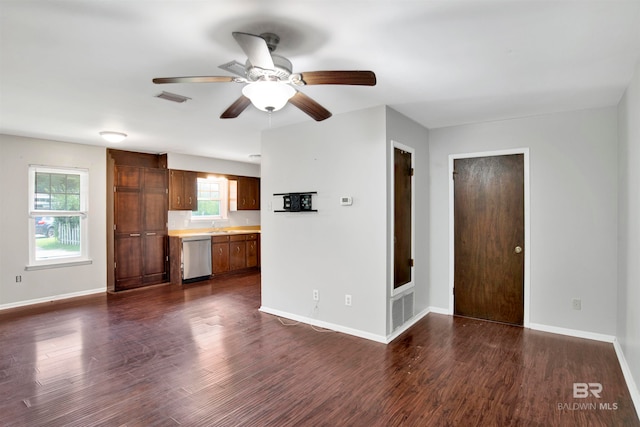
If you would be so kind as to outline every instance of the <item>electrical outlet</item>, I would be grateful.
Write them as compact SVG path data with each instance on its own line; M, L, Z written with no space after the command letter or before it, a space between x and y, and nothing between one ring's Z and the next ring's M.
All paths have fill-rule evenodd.
M21 275L17 275L16 278L16 283L20 283L22 280L22 279Z
M319 291L316 289L314 289L313 292L313 299L314 301L318 301L319 299Z
M345 297L345 305L347 306L351 306L352 304L352 296L348 294L346 294Z
M581 310L581 299L575 298L573 299L572 300L572 308L575 310Z

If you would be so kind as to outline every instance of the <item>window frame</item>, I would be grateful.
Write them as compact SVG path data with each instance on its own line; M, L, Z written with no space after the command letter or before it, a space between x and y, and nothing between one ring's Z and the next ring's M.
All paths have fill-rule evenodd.
M199 202L200 199L200 190L198 185L201 180L206 181L215 181L219 182L220 189L219 190L220 195L219 199L201 199L204 200L219 200L220 204L220 215L194 215L194 211L191 211L191 221L195 222L202 221L210 221L224 220L228 219L229 205L229 178L222 176L214 176L211 175L207 176L197 176L197 193L196 197Z
M85 168L62 167L43 165L29 165L28 172L29 185L28 192L28 216L29 261L25 269L31 270L89 264L93 262L89 256L89 202L88 198L89 192L89 170ZM36 237L34 221L36 217L78 217L80 226L80 251L78 255L53 257L39 260L36 254ZM36 185L36 173L80 175L79 200L79 210L73 210L37 209L34 202L39 194L46 194L37 192Z

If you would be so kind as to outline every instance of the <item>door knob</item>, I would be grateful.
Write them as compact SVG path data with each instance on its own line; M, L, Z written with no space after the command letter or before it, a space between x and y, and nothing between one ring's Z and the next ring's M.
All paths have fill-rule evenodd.
M520 254L522 251L523 250L522 247L518 246L516 246L514 250L514 251L516 254Z

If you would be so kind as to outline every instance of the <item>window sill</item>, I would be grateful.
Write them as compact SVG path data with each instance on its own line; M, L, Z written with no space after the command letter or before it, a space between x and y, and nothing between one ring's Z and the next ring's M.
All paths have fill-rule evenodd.
M68 267L78 266L85 265L89 265L93 263L92 259L84 259L86 260L66 261L68 262L63 261L55 262L44 264L39 264L29 265L25 266L25 271L32 271L48 269Z

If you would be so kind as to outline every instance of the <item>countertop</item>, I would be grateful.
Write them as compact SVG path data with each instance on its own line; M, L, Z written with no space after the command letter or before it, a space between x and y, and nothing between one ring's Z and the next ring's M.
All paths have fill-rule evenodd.
M213 236L219 236L237 234L251 234L260 233L260 229L255 227L249 227L245 228L240 228L218 229L198 229L176 230L172 230L169 232L169 236L182 237Z

